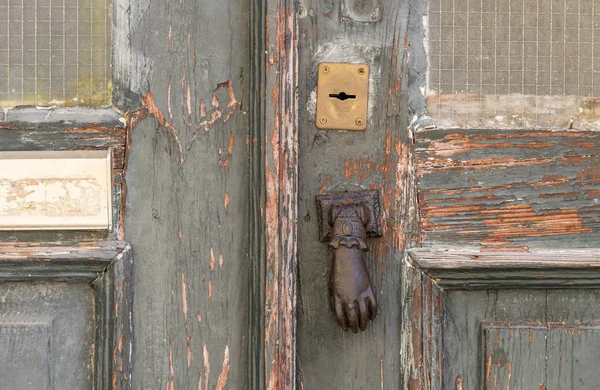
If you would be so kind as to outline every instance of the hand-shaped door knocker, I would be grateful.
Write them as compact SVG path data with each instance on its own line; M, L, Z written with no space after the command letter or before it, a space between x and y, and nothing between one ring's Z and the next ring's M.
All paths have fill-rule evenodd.
M344 331L349 327L356 333L360 330L365 330L369 319L374 320L377 313L377 302L371 286L369 273L365 263L365 255L368 250L366 238L371 237L381 236L381 230L379 222L379 200L377 191L357 191L332 193L317 196L317 202L320 232L320 241L329 243L329 247L333 254L333 259L330 276L331 307Z

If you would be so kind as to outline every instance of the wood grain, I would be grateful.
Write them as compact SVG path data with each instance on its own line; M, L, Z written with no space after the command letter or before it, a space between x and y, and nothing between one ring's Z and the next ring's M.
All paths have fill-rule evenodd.
M600 138L597 132L581 131L483 130L473 129L421 130L416 135L416 153L423 241L425 245L472 245L491 250L508 250L551 247L556 248L586 248L600 245Z
M69 126L53 124L47 125L41 125L30 123L25 125L11 124L0 124L0 142L3 151L63 150L105 150L113 147L113 168L116 173L121 173L124 163L124 157L126 138L126 127L116 120L112 123L98 124L91 123Z
M96 341L94 337L94 293L89 283L65 283L55 282L37 283L11 282L1 281L0 286L0 362L0 373L3 389L50 389L54 388L89 389L94 387L94 366Z
M408 14L409 2L389 1L343 2L308 0L298 4L299 44L299 174L298 259L299 267L298 352L300 385L307 389L335 388L342 389L396 389L401 387L400 355L396 346L401 342L401 313L398 300L402 283L400 279L402 254L407 244L416 239L416 202L413 157L413 147L408 129L409 116L406 91L406 62ZM379 190L383 219L383 237L370 239L367 264L378 303L378 317L359 335L345 333L337 323L329 303L328 274L331 263L331 254L326 245L319 242L317 210L315 196L332 191L366 189ZM319 131L315 124L315 102L318 64L323 62L345 62L366 64L370 67L369 109L366 131ZM382 8L381 19L367 22L357 15L371 14L374 7Z
M493 289L522 288L532 289L564 288L600 288L600 252L591 250L586 251L526 252L489 252L467 251L440 251L425 249L411 249L408 254L415 267L419 268L427 278L445 290L450 289L476 290Z
M444 300L444 347L443 356L446 363L443 378L444 389L449 384L454 384L457 377L461 377L465 388L497 389L516 388L577 388L598 389L597 372L593 366L598 354L598 326L600 317L597 308L598 290L529 291L523 290L503 290L501 291L477 292L453 291L448 293Z
M299 180L298 169L298 99L297 95L298 75L298 27L296 22L297 2L292 0L265 1L267 12L265 21L266 39L265 45L266 53L264 96L270 97L265 105L264 133L262 137L264 160L265 200L264 217L266 262L265 293L264 310L266 314L264 330L265 387L270 390L296 388L296 369L297 279L298 256L297 251L298 191Z
M134 294L133 275L133 260L131 247L127 244L122 250L105 269L102 275L94 281L96 316L96 347L95 384L98 389L105 388L129 390L133 388L135 382L132 374L133 370L133 344L134 340L133 303Z
M260 260L249 257L250 149L249 119L246 110L251 107L248 81L250 70L250 23L249 4L245 2L204 0L193 2L142 1L130 2L131 83L142 98L139 103L143 112L132 121L126 175L127 194L123 237L131 243L135 260L133 316L135 327L133 376L136 388L178 390L182 389L242 388L247 382L249 367L248 336L249 312L249 263Z

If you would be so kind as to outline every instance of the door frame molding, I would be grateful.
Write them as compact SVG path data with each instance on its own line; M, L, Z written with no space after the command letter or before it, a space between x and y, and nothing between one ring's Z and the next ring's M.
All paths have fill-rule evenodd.
M443 290L451 290L456 289L467 290L508 289L518 288L531 289L592 288L600 288L600 252L596 251L511 252L439 251L428 249L413 249L408 252L411 263Z
M249 361L248 388L275 389L296 389L297 259L298 178L298 60L297 5L295 0L258 0L251 3L251 29L249 38L252 49L250 86L253 99L250 109L250 148L251 152L250 219L251 229L249 238L251 261L249 276L249 327L248 337Z
M94 382L96 390L109 388L132 389L132 377L133 315L132 254L130 245L121 241L101 241L97 243L73 244L69 245L52 243L12 243L0 244L0 282L44 282L89 283L94 291L95 320L94 363Z

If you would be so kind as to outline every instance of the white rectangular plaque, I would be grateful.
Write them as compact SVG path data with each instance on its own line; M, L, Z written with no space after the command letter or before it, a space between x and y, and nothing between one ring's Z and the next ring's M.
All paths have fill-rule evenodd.
M112 166L110 149L97 151L48 151L0 152L0 230L48 230L81 229L112 229Z

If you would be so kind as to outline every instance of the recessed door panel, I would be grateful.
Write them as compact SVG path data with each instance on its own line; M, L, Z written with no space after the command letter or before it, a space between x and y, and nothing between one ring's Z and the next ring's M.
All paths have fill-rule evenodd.
M0 390L91 389L93 381L94 347L94 293L92 287L85 283L49 283L5 282L0 284L0 363Z
M598 299L600 293L596 290L517 290L448 291L442 294L443 303L442 318L443 381L442 388L450 388L458 383L466 389L600 389L598 378L597 363L600 359L600 311L589 305ZM566 309L566 301L574 308L588 307L588 312L575 318L575 310Z

